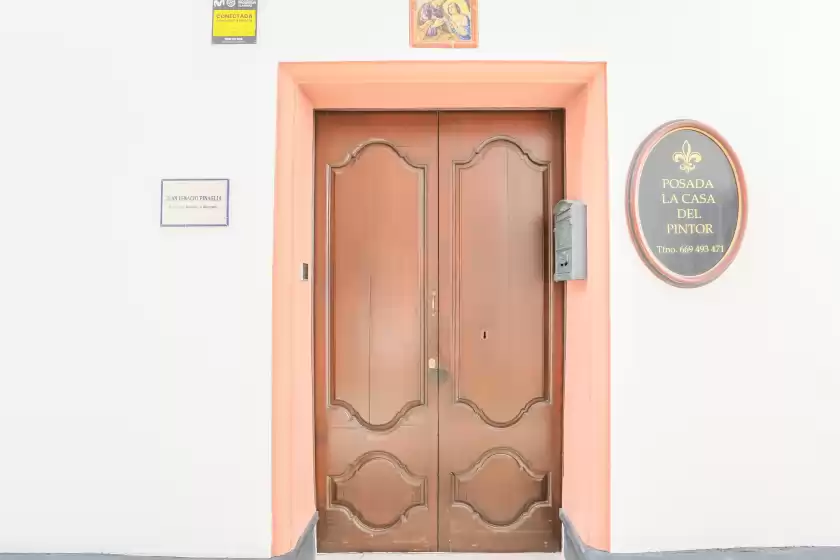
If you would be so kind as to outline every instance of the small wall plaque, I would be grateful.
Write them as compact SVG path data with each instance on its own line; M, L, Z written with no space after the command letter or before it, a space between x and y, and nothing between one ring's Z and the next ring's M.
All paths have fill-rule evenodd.
M213 0L212 44L255 44L257 40L257 0Z
M227 226L229 222L229 179L163 179L161 183L161 198L160 221L161 227L174 227Z
M627 193L627 218L632 238L639 254L649 269L666 282L678 287L698 287L711 282L722 274L735 258L745 231L747 212L746 184L738 158L728 143L712 128L696 121L681 120L667 123L650 134L637 151L628 176Z

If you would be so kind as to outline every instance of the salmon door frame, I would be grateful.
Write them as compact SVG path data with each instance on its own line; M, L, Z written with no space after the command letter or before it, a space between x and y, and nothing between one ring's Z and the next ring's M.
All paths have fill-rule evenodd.
M565 109L565 197L584 201L588 208L588 280L568 283L565 292L565 338L557 346L564 349L562 505L585 544L609 551L610 432L609 415L610 329L609 320L609 224L607 143L606 65L601 63L523 62L379 62L280 63L278 81L272 308L272 554L278 556L291 550L315 513L314 359L313 284L303 278L303 267L314 262L314 110L430 110Z

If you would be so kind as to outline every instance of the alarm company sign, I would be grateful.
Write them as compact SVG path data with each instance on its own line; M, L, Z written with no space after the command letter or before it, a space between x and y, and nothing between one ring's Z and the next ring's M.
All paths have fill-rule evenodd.
M255 44L257 35L257 0L213 0L213 8L212 44Z

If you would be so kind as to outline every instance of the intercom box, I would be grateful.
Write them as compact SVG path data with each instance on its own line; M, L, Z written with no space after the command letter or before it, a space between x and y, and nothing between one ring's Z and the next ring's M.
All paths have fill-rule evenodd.
M586 217L586 205L579 201L562 200L556 204L553 211L554 227L554 273L553 278L555 282L586 279L587 268Z

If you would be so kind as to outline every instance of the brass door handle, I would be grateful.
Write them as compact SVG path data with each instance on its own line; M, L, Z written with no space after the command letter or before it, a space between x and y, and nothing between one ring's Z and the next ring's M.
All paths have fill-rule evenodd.
M448 378L448 373L445 369L438 367L435 359L429 359L429 365L428 372L430 377L434 376L439 384L445 382Z
M434 376L439 384L446 382L448 378L448 374L447 370L440 368L436 368L434 369L430 369L429 372L430 376Z

